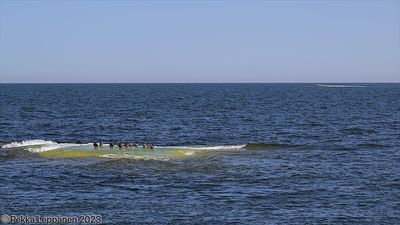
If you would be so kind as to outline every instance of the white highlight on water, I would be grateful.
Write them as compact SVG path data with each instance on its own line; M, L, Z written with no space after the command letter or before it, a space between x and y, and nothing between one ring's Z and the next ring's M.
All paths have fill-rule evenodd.
M211 146L154 146L157 148L172 148L181 149L198 150L237 150L245 148L246 145L244 144L242 145L229 145Z
M12 142L8 144L1 146L1 148L8 148L23 147L27 147L26 149L31 152L36 152L34 153L48 151L66 147L80 146L85 145L89 145L87 144L64 143L58 143L53 141L49 141L45 140L36 139L34 140L26 140L19 142Z
M128 159L145 160L150 160L165 161L169 161L169 158L167 157L161 157L145 156L141 156L125 154L104 154L99 156L104 158L121 159Z
M85 146L91 146L92 143L83 144L67 143L59 143L52 141L37 139L33 140L26 140L18 142L12 142L8 144L1 146L1 148L6 148L25 147L25 149L31 152L37 153L70 147ZM239 150L244 149L246 145L242 144L243 145L230 145L208 146L155 146L155 148L160 149L177 149L192 150L192 151L183 153L188 156L192 155L197 151L202 151L200 150L209 151L214 150L218 151L227 150ZM104 144L105 147L110 145Z

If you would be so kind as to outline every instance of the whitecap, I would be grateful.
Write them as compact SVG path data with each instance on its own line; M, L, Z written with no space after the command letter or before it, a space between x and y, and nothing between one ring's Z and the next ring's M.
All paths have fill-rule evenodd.
M244 144L242 145L227 145L209 146L155 146L155 148L159 148L174 149L179 149L198 150L235 150L244 149L246 145Z
M169 161L169 158L167 157L159 157L145 156L141 156L125 154L106 154L98 156L101 157L105 158L120 159L127 159L144 160L152 160L165 161Z
M8 148L25 147L28 151L37 153L40 152L48 151L57 149L61 148L78 146L87 145L89 144L85 144L65 143L59 143L52 141L43 140L39 139L34 139L36 140L26 140L19 142L12 142L8 144L2 146L1 148Z

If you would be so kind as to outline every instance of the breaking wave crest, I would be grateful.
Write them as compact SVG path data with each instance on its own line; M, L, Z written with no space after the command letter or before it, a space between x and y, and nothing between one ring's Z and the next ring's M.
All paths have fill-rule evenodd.
M167 161L171 160L167 157L163 157L145 156L140 156L125 154L105 154L99 156L104 158L119 159L127 159L144 160L150 160L163 161Z
M83 144L69 143L62 143L46 140L25 140L23 141L16 141L3 144L0 148L0 157L3 158L37 157L64 158L95 157L118 159L152 160L167 161L171 159L177 159L201 156L208 152L233 151L284 148L292 147L295 145L281 144L255 143L227 145L213 145L173 146L154 146L155 149L143 148L143 146L121 147L123 148L109 146L109 144L105 144L101 147L94 147L92 143Z
M2 145L1 148L14 148L23 147L30 152L34 152L35 153L53 150L68 147L87 145L89 144L85 144L65 143L60 143L52 141L43 140L37 139L33 140L26 140L18 142L13 142L6 144Z
M244 144L240 145L227 145L209 146L156 146L156 148L171 148L182 149L199 150L230 150L243 149L247 146Z
M42 140L37 139L35 140L26 140L18 142L18 141L13 142L6 144L3 145L2 148L9 148L20 147L36 145L46 145L57 144L57 142Z

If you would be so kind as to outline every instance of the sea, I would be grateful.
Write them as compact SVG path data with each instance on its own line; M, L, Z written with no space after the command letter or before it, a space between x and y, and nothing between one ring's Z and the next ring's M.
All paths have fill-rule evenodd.
M0 84L0 212L3 223L20 216L97 218L93 220L83 220L80 224L387 224L399 224L400 218L400 83L336 84L311 83L307 84L247 84ZM155 148L142 147L151 143ZM96 148L92 143L103 143Z

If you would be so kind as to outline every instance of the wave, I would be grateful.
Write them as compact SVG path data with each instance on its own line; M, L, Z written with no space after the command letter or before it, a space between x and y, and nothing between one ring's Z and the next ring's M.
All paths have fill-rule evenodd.
M11 148L26 147L26 148L29 152L33 152L35 153L48 151L67 147L68 147L88 145L90 144L85 144L65 143L59 143L57 142L38 139L34 139L36 140L26 140L17 142L13 142L6 144L2 145L1 148Z
M253 149L278 148L291 147L295 147L299 145L284 144L276 143L248 143L248 144L228 145L207 146L154 146L157 148L162 148L169 149L171 148L191 150L240 150L249 149L247 150Z
M367 86L357 85L350 85L334 84L317 84L317 86L321 87L336 88L363 88Z
M209 146L155 146L155 148L166 149L170 149L172 148L176 149L180 149L199 150L231 150L244 149L246 146L246 144L242 144L240 145L227 145Z
M256 149L261 149L278 148L282 148L295 147L299 145L284 144L274 143L248 143L250 144L246 144L244 148L249 150Z
M44 145L53 144L57 144L57 142L43 140L37 139L33 140L26 140L18 142L18 141L8 143L1 146L3 148L8 148L21 147L35 145Z
M154 149L140 147L126 147L122 148L114 147L110 147L109 144L105 144L101 147L94 147L92 143L83 144L69 143L61 143L53 141L36 139L37 140L29 140L9 142L0 147L0 158L4 158L8 159L12 158L29 157L62 158L79 158L96 157L118 159L152 160L167 161L171 159L178 159L200 157L208 152L233 151L237 151L263 149L271 149L278 148L293 147L293 145L271 143L273 144L263 143L235 144L233 145L211 145L179 146L155 146Z
M23 147L29 151L34 152L41 152L72 147L77 147L81 146L87 148L91 148L93 143L80 144L74 143L62 143L48 140L34 139L35 140L14 141L0 146L0 148L14 148ZM269 148L284 147L293 147L297 145L295 145L276 143L250 143L246 144L224 145L211 145L179 146L155 146L156 149L172 149L197 150L228 150L251 149ZM103 148L105 147L109 147L109 144L103 144ZM139 149L143 146L139 146L139 147L135 149Z
M171 160L167 157L163 157L149 156L140 156L125 154L103 154L105 155L100 155L99 157L115 159L127 159L144 160L150 160L163 161L167 161Z

